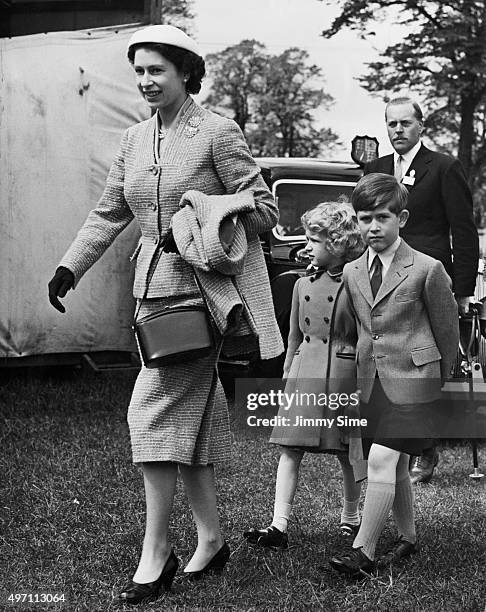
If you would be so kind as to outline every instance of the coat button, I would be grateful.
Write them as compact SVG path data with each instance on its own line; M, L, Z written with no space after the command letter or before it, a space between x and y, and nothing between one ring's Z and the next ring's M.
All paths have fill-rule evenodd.
M374 360L375 358L374 354L373 353L370 357L371 360Z
M310 282L312 283L316 280L315 277L313 277L313 276L309 278Z
M381 337L377 334L374 334L373 336L373 340L377 340Z
M305 340L306 342L310 342L310 337L309 336L305 336Z
M159 171L159 168L158 167L154 165L151 170L154 175L157 175Z
M309 325L310 324L310 320L309 317L305 317L305 319L304 320L306 325Z
M329 339L325 338L322 340L324 344L327 344L328 340Z
M152 210L155 211L157 208L157 206L155 202L152 202L151 205Z
M309 301L310 300L310 296L309 295L305 295L304 297L305 301Z
M333 302L334 299L333 296L328 296L328 300L329 302Z
M335 282L341 283L342 281L342 277L337 277L336 279L335 277Z
M324 322L327 324L329 324L329 320L330 321L328 317L324 317Z
M158 237L153 237L153 243L156 244L158 243Z

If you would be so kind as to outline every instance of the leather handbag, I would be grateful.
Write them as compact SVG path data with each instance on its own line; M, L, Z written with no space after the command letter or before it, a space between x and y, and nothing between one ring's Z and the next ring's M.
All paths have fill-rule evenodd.
M158 246L149 267L144 295L137 308L134 318L133 326L140 350L144 366L148 368L156 368L161 366L186 362L206 356L214 349L216 345L212 323L202 289L196 274L193 269L194 277L202 296L204 305L186 305L167 307L136 320L141 306L147 295L150 282L163 250L164 240Z

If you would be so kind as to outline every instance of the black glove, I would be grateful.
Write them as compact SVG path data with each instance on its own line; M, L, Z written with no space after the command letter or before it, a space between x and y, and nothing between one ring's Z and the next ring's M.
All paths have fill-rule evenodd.
M179 254L179 251L173 236L172 228L169 228L168 232L164 238L162 245L162 250L167 253L172 253Z
M68 269L62 266L57 268L54 276L48 284L49 296L49 300L52 306L62 313L65 313L65 308L58 299L58 296L64 298L68 290L74 286L74 274Z

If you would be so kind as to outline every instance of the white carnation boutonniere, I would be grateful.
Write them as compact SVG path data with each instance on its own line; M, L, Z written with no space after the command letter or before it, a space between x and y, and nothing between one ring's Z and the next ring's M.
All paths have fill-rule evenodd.
M402 180L402 184L413 186L415 182L415 170L413 169L409 171L409 174L404 176Z

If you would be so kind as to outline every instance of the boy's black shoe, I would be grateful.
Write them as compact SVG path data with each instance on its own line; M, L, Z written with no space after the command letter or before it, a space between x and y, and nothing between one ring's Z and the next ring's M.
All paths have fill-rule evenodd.
M243 537L251 544L274 549L284 549L288 548L288 538L287 533L280 531L277 527L271 526L265 529L251 529L243 533Z
M424 450L423 454L419 456L414 456L411 461L410 470L410 476L412 484L415 484L419 482L424 483L428 483L432 478L434 470L438 463L439 457L439 453L435 447L433 448Z
M375 562L371 560L362 552L361 548L354 548L349 552L341 556L336 556L330 559L329 563L335 570L353 577L357 577L363 574L368 574L374 571L375 567Z
M418 550L418 546L415 544L407 541L401 537L394 543L392 548L380 558L379 565L386 565L395 563L406 557L416 553Z

